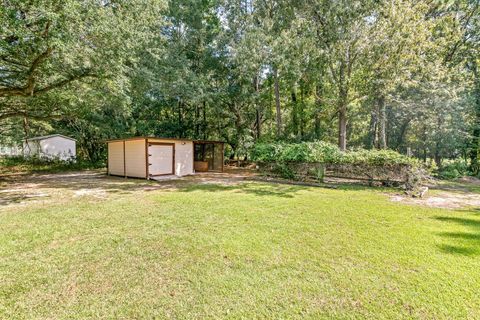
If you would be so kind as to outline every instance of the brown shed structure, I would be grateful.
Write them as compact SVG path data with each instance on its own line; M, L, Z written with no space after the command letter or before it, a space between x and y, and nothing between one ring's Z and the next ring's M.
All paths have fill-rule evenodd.
M224 157L224 143L220 141L209 141L168 138L146 137L135 137L133 138L119 139L107 141L108 147L108 174L112 175L150 179L158 176L171 175L181 176L193 174L200 171L223 171Z

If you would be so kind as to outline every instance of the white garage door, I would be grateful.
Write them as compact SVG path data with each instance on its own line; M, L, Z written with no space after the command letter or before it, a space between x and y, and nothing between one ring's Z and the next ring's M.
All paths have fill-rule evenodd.
M174 168L173 164L174 162L174 144L149 144L149 175L152 176L163 175L174 174L173 170Z

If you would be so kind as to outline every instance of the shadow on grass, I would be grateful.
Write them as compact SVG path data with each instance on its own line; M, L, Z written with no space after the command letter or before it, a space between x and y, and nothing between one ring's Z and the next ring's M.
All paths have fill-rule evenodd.
M397 192L401 191L401 189L393 187L388 187L380 186L382 187L374 186L370 186L363 184L353 184L345 183L343 184L335 185L335 189L339 190L348 191L368 191L381 192L379 193L386 192Z
M480 215L480 207L467 207L467 208L459 210L456 211L462 211L468 213L472 213L476 215Z
M467 256L478 255L480 254L480 220L468 218L438 216L434 219L444 222L449 222L461 225L470 229L470 232L441 232L437 235L448 239L451 244L443 244L438 246L440 250L446 253L453 254L463 255Z
M450 245L439 245L440 250L446 253L459 255L470 256L478 255L480 253L479 250L471 247L454 246Z
M151 191L161 189L171 188L173 184L160 184L151 181L136 179L127 179L120 177L112 177L98 171L83 171L81 172L66 172L54 174L35 174L15 175L3 177L3 181L0 187L0 207L8 205L23 203L36 200L79 197L84 195L121 194L128 194L139 190L146 191ZM63 191L69 191L72 193L66 193Z
M438 234L441 236L455 239L472 240L476 241L480 241L480 234L471 233L463 232L443 232Z
M480 179L474 179L471 181L463 181L441 180L437 180L438 182L435 186L431 186L433 190L439 190L459 193L462 194L480 194Z
M5 205L14 204L19 204L26 201L27 201L52 198L49 195L40 193L28 194L27 194L20 192L10 192L5 194L0 194L0 207Z
M51 174L24 174L12 173L1 177L0 192L0 206L23 203L35 200L68 198L84 196L90 196L102 198L110 194L129 194L136 191L175 190L182 192L191 192L199 190L207 192L228 191L238 192L260 196L267 196L289 198L293 198L298 191L314 188L320 188L336 189L342 191L349 191L374 190L378 192L396 189L388 188L377 188L359 184L318 184L314 185L287 181L273 181L258 179L231 173L208 175L200 175L190 176L179 179L156 181L111 176L107 176L103 170L93 170L89 171L66 172Z
M278 184L266 185L257 184L245 183L235 185L226 185L210 183L208 184L192 184L178 190L182 192L187 192L202 191L209 192L230 191L239 192L247 194L252 194L258 196L273 196L287 198L293 198L295 193L307 187Z
M100 198L110 194L124 195L139 191L172 190L183 192L190 192L198 190L209 192L226 191L232 191L263 196L272 196L292 198L294 193L306 187L284 184L268 184L268 182L254 183L242 178L234 178L228 175L220 176L207 183L203 180L205 176L193 176L177 179L159 181L111 176L107 176L104 172L97 170L93 171L67 172L52 174L28 174L4 176L0 191L0 207L8 205L24 203L34 200L69 198L83 196L96 196Z
M452 217L437 216L435 219L440 221L447 222L451 222L463 225L469 227L480 228L480 220L468 218Z
M301 190L314 189L333 189L343 191L361 191L368 190L377 192L398 191L398 189L386 187L371 187L365 184L347 183L338 184L326 183L314 183L277 179L264 179L256 177L254 178L247 178L237 182L236 184L223 184L221 179L207 183L200 183L193 178L190 184L183 187L179 191L186 192L191 192L200 190L209 192L224 191L233 191L260 196L273 196L289 198L293 198L296 193ZM223 180L224 182L229 180Z

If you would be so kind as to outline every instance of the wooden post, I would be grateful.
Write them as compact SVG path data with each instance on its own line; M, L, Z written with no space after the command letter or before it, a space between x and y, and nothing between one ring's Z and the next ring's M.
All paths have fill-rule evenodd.
M124 177L127 178L126 171L126 162L125 147L125 140L123 140L123 152L124 168Z
M107 166L106 164L107 172L107 176L110 176L109 169L109 142L107 142Z
M148 138L145 138L145 162L146 170L145 168L146 174L146 179L149 180L150 180L149 175L149 161L148 144Z

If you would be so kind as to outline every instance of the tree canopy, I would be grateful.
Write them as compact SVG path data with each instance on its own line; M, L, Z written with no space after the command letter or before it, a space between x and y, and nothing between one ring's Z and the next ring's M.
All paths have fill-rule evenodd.
M104 157L104 139L141 135L223 140L227 142L229 157L245 157L254 142L277 141L295 142L319 140L338 144L341 149L391 149L426 160L434 159L439 166L443 159L459 157L470 158L473 170L478 170L480 134L480 0L425 1L405 0L372 1L322 0L293 1L289 0L114 0L94 0L36 1L4 0L0 9L0 144L16 143L32 135L59 132L78 138L81 155L94 162Z

